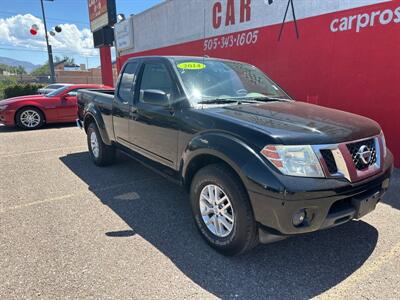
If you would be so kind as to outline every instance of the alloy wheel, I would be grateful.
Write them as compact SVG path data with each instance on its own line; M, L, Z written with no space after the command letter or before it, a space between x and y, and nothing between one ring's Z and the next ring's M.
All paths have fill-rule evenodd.
M235 218L233 208L230 200L226 193L218 186L211 184L205 186L202 190L200 194L199 201L200 210L204 223L211 232L218 237L225 237L229 235L232 231L234 227Z
M33 110L26 110L22 112L20 116L20 120L23 125L28 128L33 128L37 127L40 123L41 121L41 117L37 111Z
M96 133L94 132L92 132L90 136L90 142L92 153L94 156L94 157L98 158L99 156L99 145Z

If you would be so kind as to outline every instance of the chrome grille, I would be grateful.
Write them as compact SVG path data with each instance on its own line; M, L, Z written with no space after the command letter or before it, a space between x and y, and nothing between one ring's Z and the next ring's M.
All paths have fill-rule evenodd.
M346 144L347 147L351 155L354 165L357 170L362 170L366 169L370 166L374 165L376 163L377 159L376 146L375 139L368 139L370 140L366 140L353 143ZM359 149L364 145L368 147L368 148L371 152L371 158L369 162L370 163L365 164L360 157L358 153Z
M346 143L313 145L313 149L321 163L324 172L328 178L344 178L351 182L356 182L376 174L382 170L381 159L382 135L376 135L376 136L362 140L350 141ZM371 160L366 164L362 161L368 161L368 157Z

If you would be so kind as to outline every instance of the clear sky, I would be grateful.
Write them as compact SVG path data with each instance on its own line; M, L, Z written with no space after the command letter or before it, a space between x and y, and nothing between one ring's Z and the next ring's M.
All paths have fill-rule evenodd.
M53 1L44 1L47 23L49 30L55 26L61 24L75 24L80 31L85 28L89 28L89 20L88 15L87 0L55 0ZM35 64L40 64L47 60L47 54L41 46L32 46L34 49L27 49L29 43L29 39L35 38L41 42L41 36L32 37L29 33L29 26L19 35L22 41L26 30L26 34L27 44L12 42L12 38L6 39L0 39L0 56L4 56L21 60L29 61ZM1 0L0 13L0 26L4 27L11 22L9 18L13 16L30 14L38 18L42 16L41 11L40 0ZM117 13L123 13L126 15L135 14L155 5L163 1L161 0L116 0ZM99 63L97 52L94 51L91 55L84 56L70 50L53 45L54 55L62 56L67 55L75 58L77 63L85 63L88 61L90 67L96 67Z

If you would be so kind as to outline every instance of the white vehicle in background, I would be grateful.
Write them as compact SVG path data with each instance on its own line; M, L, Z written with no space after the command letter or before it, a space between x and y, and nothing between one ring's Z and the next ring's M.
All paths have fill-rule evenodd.
M55 90L64 87L69 86L72 84L62 83L54 83L56 84L51 84L43 88L39 89L38 89L37 93L40 94L47 94Z

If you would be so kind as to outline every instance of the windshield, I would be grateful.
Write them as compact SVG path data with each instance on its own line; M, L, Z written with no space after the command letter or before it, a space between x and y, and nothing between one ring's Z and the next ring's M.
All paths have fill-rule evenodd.
M255 67L248 64L237 62L207 59L175 59L176 67L186 89L189 94L190 100L196 104L216 100L222 103L227 102L231 102L236 99L260 99L264 98L277 99L287 99L290 97L262 72Z
M64 86L65 85L55 84L51 84L53 85L49 85L44 88L46 89L50 89L54 90Z
M46 94L47 97L52 97L60 95L60 94L69 88L69 86L66 86L59 88L51 92Z

